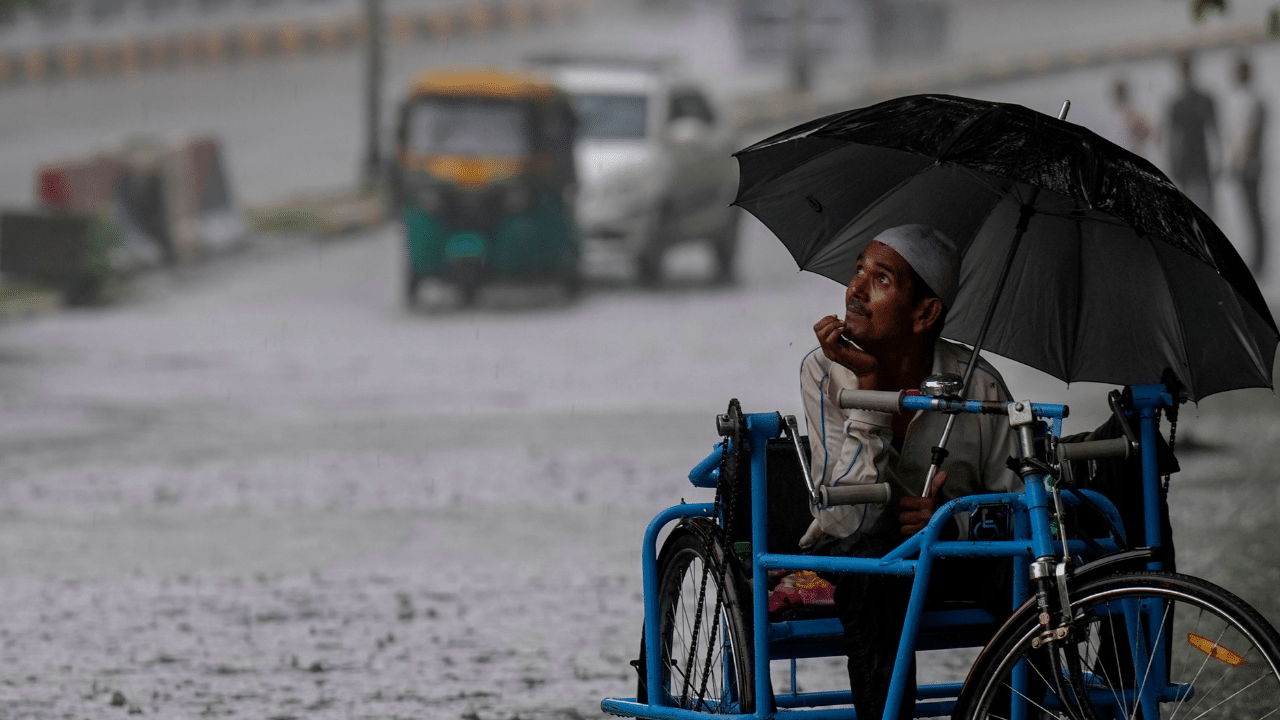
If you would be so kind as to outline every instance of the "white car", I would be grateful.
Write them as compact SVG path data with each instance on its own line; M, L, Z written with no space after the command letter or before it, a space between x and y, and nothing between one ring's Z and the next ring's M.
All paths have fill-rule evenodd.
M579 189L576 214L585 239L619 243L634 260L639 282L652 285L662 280L663 254L669 247L690 240L708 241L714 251L717 281L732 281L737 242L738 211L730 206L737 189L737 164L730 155L734 150L732 132L697 85L673 77L665 63L640 61L558 61L541 68L571 95L579 120L576 152Z

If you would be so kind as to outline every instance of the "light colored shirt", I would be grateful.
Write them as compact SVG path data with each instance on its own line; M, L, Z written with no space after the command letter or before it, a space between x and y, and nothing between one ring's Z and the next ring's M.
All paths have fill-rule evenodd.
M1257 178L1261 176L1264 163L1264 141L1267 118L1266 106L1256 92L1250 90L1247 94L1243 119L1232 140L1232 146L1229 152L1229 170L1236 176L1248 178Z
M894 494L920 496L932 457L931 449L939 443L948 415L919 411L911 420L899 454L892 444L891 416L886 413L838 408L839 390L858 387L857 375L826 358L819 348L806 357L801 370L801 385L811 449L811 466L815 481L826 486L852 485L877 482L892 483ZM950 474L940 494L946 500L977 493L1021 491L1021 479L1007 467L1006 459L1015 453L1015 436L1005 415L958 414L948 445L949 453L941 468ZM811 510L815 519L801 544L808 547L822 534L841 538L874 531L884 509L883 505L853 505ZM999 373L981 358L965 396L970 399L1008 401L1010 396ZM963 375L972 352L966 347L941 339L935 345L932 372ZM963 537L968 531L967 517L956 517ZM885 518L896 526L896 519Z

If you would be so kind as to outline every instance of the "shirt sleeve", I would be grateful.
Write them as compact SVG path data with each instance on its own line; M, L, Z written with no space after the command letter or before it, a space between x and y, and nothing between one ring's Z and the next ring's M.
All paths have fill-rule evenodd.
M858 485L892 480L891 460L892 450L891 416L886 413L858 410L845 410L843 426L840 431L838 455L831 447L834 462L826 461L824 471L815 475L815 482L829 487ZM824 509L810 508L815 520L804 540L816 539L817 532L841 538L872 527L884 509L878 504L836 506ZM856 378L849 372L846 378L839 368L832 371L832 382L828 385L829 401L837 405L840 388L856 387Z

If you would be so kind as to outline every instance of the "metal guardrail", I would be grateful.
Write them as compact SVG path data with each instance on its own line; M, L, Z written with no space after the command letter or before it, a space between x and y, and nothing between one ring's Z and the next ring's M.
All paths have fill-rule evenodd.
M351 15L333 19L253 23L202 31L176 32L97 42L86 41L55 44L24 52L0 52L0 86L34 85L88 77L102 77L137 74L191 66L213 66L263 58L310 54L351 52L363 42L367 29L363 16ZM393 44L439 41L461 37L471 37L541 25L556 25L593 11L595 0L481 0L442 5L419 10L394 10L388 17L387 38Z

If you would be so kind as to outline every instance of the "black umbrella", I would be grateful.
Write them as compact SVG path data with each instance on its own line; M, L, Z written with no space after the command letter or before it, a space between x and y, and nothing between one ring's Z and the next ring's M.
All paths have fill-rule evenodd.
M943 335L1030 365L1063 380L1129 384L1157 381L1170 368L1185 385L1192 400L1229 389L1272 386L1271 369L1280 332L1253 278L1224 234L1152 164L1081 127L1016 105L939 95L905 97L811 121L738 151L741 175L736 203L757 217L786 245L800 267L847 284L861 250L880 230L908 223L927 223L946 233L964 254L959 295L946 320Z

